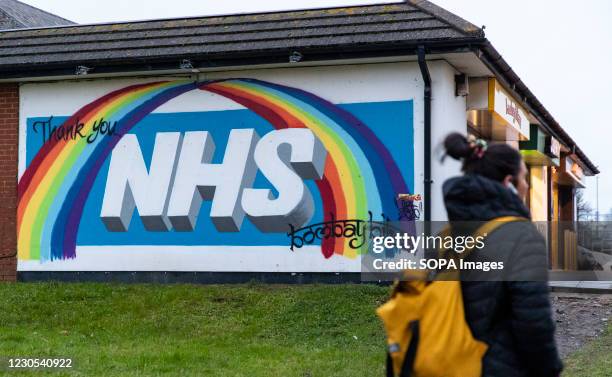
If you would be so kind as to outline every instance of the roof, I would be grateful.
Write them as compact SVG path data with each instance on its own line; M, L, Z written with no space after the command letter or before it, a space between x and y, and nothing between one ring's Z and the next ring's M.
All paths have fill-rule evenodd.
M82 65L143 60L154 61L173 59L176 69L181 59L204 59L210 61L229 55L254 56L281 51L286 63L288 50L298 49L303 53L319 49L341 49L345 46L381 47L381 43L386 45L403 44L408 41L464 40L483 37L482 30L468 23L457 24L436 16L416 6L403 3L391 4L223 16L174 19L91 25L76 25L68 27L4 32L0 33L0 71L38 64L52 65L63 64Z
M533 93L508 64L490 42L486 41L482 47L483 55L481 58L492 70L498 78L502 78L507 87L512 89L518 99L522 99L523 104L537 117L542 125L552 130L553 135L570 148L578 157L586 170L594 175L599 174L599 169L595 165L578 146L574 140L567 133Z
M14 0L0 0L0 30L42 27L67 25L74 24L73 22L24 3Z
M473 51L536 116L545 127L578 155L587 169L597 174L598 170L487 40L482 29L426 0L409 0L401 3L219 16L199 17L30 29L24 30L0 31L0 78L64 75L74 75L78 66L87 66L97 73L178 69L183 59L189 59L194 68L199 68L268 63L288 63L290 54L297 50L306 60L343 59L358 57L404 55L415 54L418 46L423 45L429 54L446 52Z

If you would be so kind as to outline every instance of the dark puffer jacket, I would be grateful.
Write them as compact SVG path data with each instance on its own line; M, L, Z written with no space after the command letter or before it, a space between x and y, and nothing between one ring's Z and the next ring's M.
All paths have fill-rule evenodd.
M531 222L509 222L495 230L486 238L485 247L477 253L473 252L467 261L504 260L504 282L500 279L488 281L462 281L462 287L466 318L475 337L486 342L490 347L483 360L483 377L557 377L562 369L554 338L554 323L552 317L547 281L547 262L545 241ZM477 175L466 175L447 180L443 187L445 203L450 221L485 221L503 216L513 216L530 217L529 212L518 196L499 183Z

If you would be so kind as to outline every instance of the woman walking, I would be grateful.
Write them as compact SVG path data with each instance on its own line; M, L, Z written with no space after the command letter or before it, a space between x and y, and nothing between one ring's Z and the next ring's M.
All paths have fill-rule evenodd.
M547 279L547 251L544 239L530 221L513 221L502 225L488 236L484 248L469 255L466 261L504 260L504 275L478 282L473 276L462 276L462 289L466 319L474 337L487 343L489 347L483 359L483 377L557 377L563 368L556 347ZM488 146L485 141L454 133L447 136L444 142L447 155L461 161L464 175L447 180L443 187L445 204L450 222L488 221L507 216L530 218L529 211L523 202L529 188L526 178L527 169L519 152L507 144L495 144Z

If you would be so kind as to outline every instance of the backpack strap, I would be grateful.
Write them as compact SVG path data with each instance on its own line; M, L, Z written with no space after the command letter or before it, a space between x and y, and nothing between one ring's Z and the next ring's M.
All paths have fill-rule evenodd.
M405 356L400 375L400 377L411 377L414 365L419 344L420 334L420 325L418 320L410 321L409 328L411 332L411 337Z
M518 216L504 216L495 218L488 221L481 225L471 236L478 237L486 237L503 225L504 225L510 222L529 221L527 218ZM445 236L450 236L452 230L450 225L448 225L438 234L444 237ZM473 248L470 248L461 253L459 257L462 259L467 257L471 252ZM449 250L444 249L439 252L440 257L445 257Z
M473 235L476 236L484 236L489 234L501 226L507 223L512 222L525 221L529 221L527 218L518 216L502 216L488 221L479 227Z
M407 331L411 331L411 337L404 358L403 364L401 368L399 377L411 377L414 364L419 344L420 334L420 326L418 320L410 321ZM395 377L392 359L390 353L387 351L386 368L386 377Z

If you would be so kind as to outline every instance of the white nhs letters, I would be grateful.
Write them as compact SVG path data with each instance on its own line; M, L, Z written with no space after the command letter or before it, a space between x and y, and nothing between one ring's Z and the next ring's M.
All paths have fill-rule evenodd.
M313 199L303 179L322 179L327 153L322 144L309 129L273 130L260 139L254 129L236 129L231 131L221 164L211 163L215 150L215 142L207 131L186 132L184 136L177 132L157 133L148 172L136 136L131 134L125 135L113 150L106 185L100 217L109 231L127 231L135 208L137 208L145 228L150 231L168 231L173 227L178 231L190 231L194 229L203 199L212 201L210 215L213 224L220 232L235 232L240 230L245 214L254 225L263 232L287 232L291 223L297 227L304 225L311 219L314 211ZM270 188L252 188L258 169L279 193L275 196Z
M184 138L180 156L177 166L173 189L170 198L167 215L175 229L179 231L192 231L195 227L202 200L212 200L212 204L210 216L217 229L221 231L239 231L244 217L244 212L238 201L244 186L252 186L257 170L252 155L259 137L253 129L231 130L222 164L211 164L215 149L215 145L211 135L205 131L187 132Z
M312 217L314 210L314 205L312 197L302 179L321 179L323 175L325 160L327 153L322 144L309 129L286 129L268 133L261 139L255 150L255 161L262 173L278 191L278 197L274 198L272 191L268 189L245 188L242 198L242 206L248 215L249 219L263 232L283 232L288 230L288 223L298 227L307 223Z
M115 147L112 153L102 208L100 216L109 231L127 231L129 226L134 209L138 207L139 214L146 229L152 231L164 231L169 229L170 224L166 214L168 198L176 158L178 154L181 140L181 133L160 133L156 135L154 148L149 171L148 173L136 135L126 133Z

